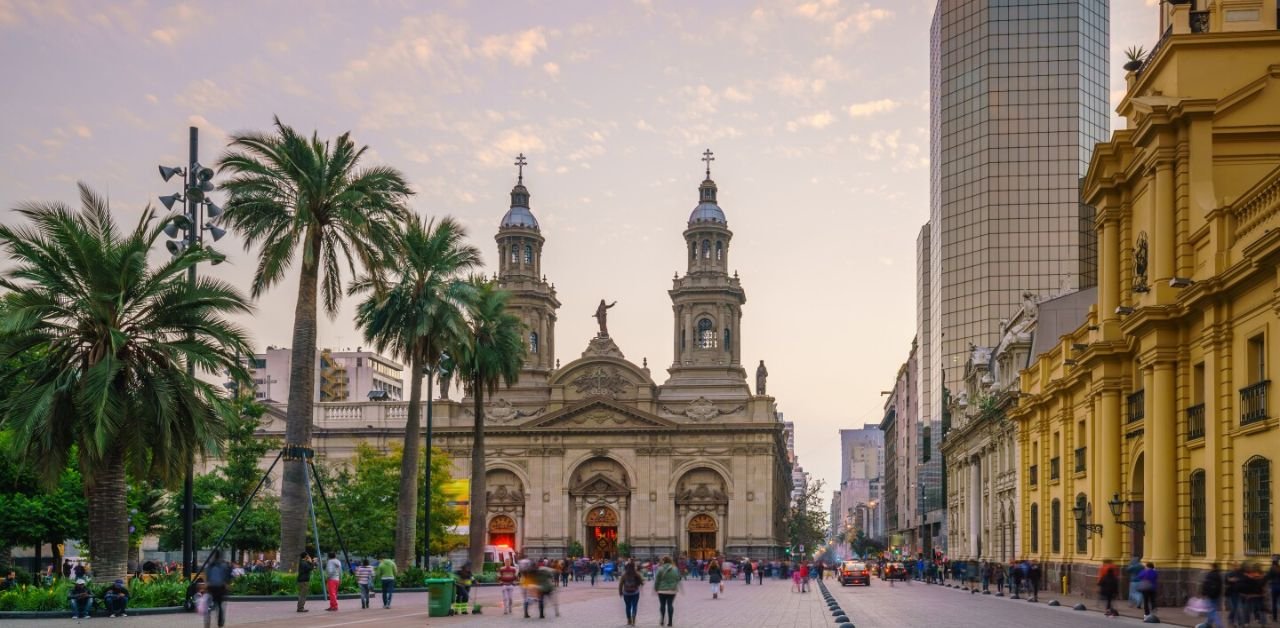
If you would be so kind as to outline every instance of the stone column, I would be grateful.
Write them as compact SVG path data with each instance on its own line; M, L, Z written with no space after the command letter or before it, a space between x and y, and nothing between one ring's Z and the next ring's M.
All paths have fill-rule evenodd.
M1147 482L1152 488L1149 499L1150 507L1145 510L1145 519L1149 524L1146 529L1151 541L1151 547L1148 553L1153 560L1165 564L1177 557L1177 544L1179 525L1177 506L1176 444L1175 385L1175 362L1159 361L1153 365L1153 387L1146 390L1146 394L1151 401L1152 414L1147 414L1144 438L1147 444Z
M1175 228L1174 209L1175 197L1173 165L1170 159L1159 159L1156 164L1154 205L1151 220L1153 227L1152 239L1149 245L1152 263L1152 273L1151 282L1156 285L1166 285L1175 272Z
M1105 512L1109 518L1110 507L1105 505L1121 490L1121 471L1120 467L1122 440L1121 396L1119 390L1107 389L1094 399L1098 406L1096 416L1100 418L1095 425L1098 434L1097 445L1098 450L1094 457L1097 462L1097 488L1092 497L1095 521ZM1101 558L1121 561L1123 527L1115 523L1113 519L1104 523L1104 533L1101 538Z
M969 505L969 536L970 558L976 558L979 554L979 549L981 534L981 465L980 458L975 457L970 460Z

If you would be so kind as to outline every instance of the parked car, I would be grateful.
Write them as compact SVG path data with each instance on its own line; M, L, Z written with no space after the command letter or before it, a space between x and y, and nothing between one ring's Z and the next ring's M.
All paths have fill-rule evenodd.
M907 572L903 564L899 562L885 564L881 578L887 580L906 580L908 577Z
M861 584L866 586L870 586L870 573L866 563L859 561L846 561L841 565L839 577L842 586L854 584Z

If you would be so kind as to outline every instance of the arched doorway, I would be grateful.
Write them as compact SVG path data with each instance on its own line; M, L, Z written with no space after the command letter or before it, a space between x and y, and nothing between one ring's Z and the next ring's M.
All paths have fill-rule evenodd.
M501 548L516 549L516 522L510 517L506 515L496 515L491 518L488 525L488 544Z
M698 514L690 519L687 526L688 542L688 556L692 559L698 559L709 560L717 555L717 542L718 524L712 516L705 514Z
M696 467L682 474L676 484L675 501L677 521L685 522L684 529L676 531L682 542L682 549L691 558L710 558L723 550L719 542L726 540L719 535L719 522L727 521L728 511L727 483L718 471L707 467Z
M629 475L619 462L608 457L600 456L588 460L577 466L571 476L569 484L570 508L570 521L580 521L579 527L572 537L581 542L585 554L594 558L607 559L617 558L617 543L627 540L628 528L628 517L631 495Z
M587 541L585 548L585 553L595 559L605 560L614 558L617 554L619 517L617 511L607 506L595 506L587 513L585 522L586 532L585 537Z
M1134 464L1131 476L1129 495L1129 507L1128 520L1138 522L1144 521L1144 483L1145 479L1144 454L1139 454ZM1134 529L1130 529L1132 556L1140 558L1144 555L1145 526L1139 525Z
M520 531L520 523L523 519L525 502L523 483L512 471L498 468L489 470L486 474L487 492L487 509L490 518L487 529L488 545L503 546L515 551L521 551L524 542Z

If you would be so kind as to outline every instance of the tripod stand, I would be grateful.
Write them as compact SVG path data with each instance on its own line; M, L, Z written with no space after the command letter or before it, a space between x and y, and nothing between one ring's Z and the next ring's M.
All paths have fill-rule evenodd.
M277 455L248 498L236 513L212 548L217 549L221 547L225 539L265 484L267 479L281 460L305 460L304 472L308 471L314 482L332 527L342 548L342 552L348 566L351 562L348 550L330 506L328 502L321 477L316 471L314 460L315 453L312 448L295 445L286 445ZM310 489L312 483L308 480L308 501L317 553L320 554L320 544L315 505ZM192 575L193 580L208 567L212 554L210 554Z

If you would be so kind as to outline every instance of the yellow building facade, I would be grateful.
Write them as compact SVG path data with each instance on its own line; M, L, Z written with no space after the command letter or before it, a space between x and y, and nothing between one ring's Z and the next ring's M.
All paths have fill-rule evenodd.
M1086 321L1022 372L1020 400L1008 415L1019 424L1021 555L1043 562L1053 589L1065 574L1073 591L1093 593L1097 566L1106 558L1123 564L1135 556L1154 563L1161 574L1161 604L1178 604L1195 591L1203 572L1212 562L1268 561L1275 552L1276 505L1271 473L1280 455L1280 394L1269 380L1280 361L1280 37L1276 0L1162 4L1162 38L1140 67L1126 76L1128 89L1118 109L1127 126L1096 147L1083 187L1084 201L1096 209L1099 293Z

